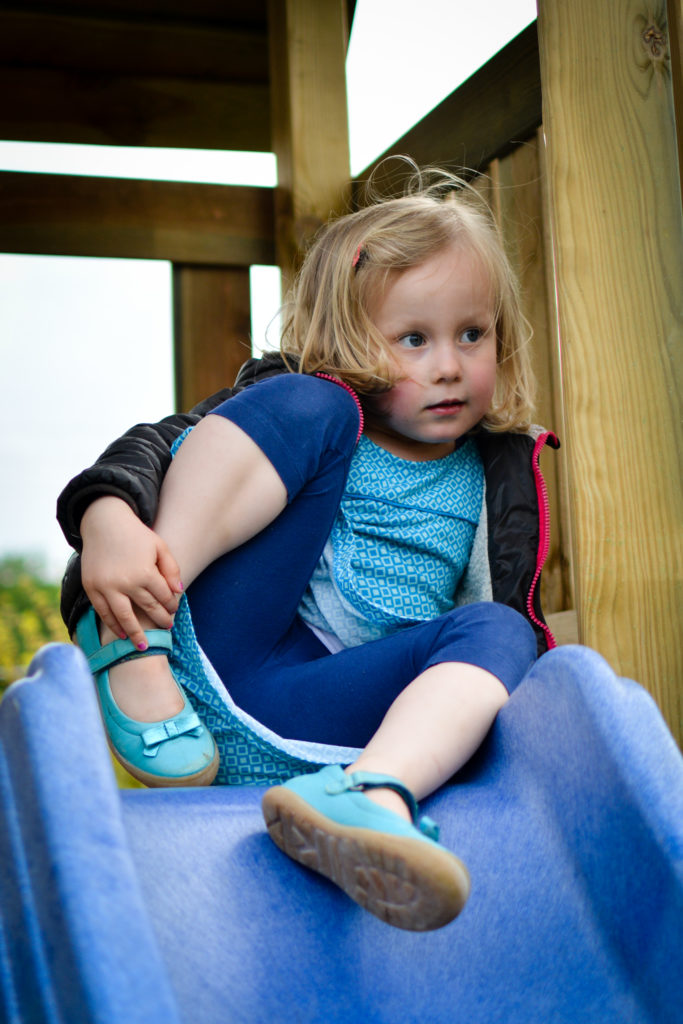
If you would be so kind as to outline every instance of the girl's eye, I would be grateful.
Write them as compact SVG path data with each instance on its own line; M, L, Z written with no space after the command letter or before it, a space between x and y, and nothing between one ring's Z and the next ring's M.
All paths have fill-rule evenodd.
M425 344L425 339L420 333L410 333L400 337L398 340L399 345L404 348L413 349L418 348Z
M463 341L468 344L472 344L478 341L483 335L484 331L479 328L470 328L463 333L462 338Z

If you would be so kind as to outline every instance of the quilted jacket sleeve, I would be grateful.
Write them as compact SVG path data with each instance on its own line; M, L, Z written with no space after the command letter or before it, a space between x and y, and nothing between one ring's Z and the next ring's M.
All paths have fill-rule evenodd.
M77 550L81 550L80 521L87 507L100 496L113 495L126 501L146 525L150 525L155 516L160 486L171 459L170 451L174 440L189 425L197 421L199 417L191 414L168 417L156 424L139 424L109 445L93 465L72 479L63 490L57 501L57 519L69 544Z

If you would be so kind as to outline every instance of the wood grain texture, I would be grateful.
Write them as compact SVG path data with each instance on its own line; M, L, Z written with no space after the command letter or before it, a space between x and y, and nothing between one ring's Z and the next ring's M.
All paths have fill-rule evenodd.
M539 32L561 340L580 634L582 641L602 653L618 672L643 684L654 695L679 743L683 738L681 707L683 692L683 528L681 391L683 383L683 226L677 166L672 91L664 1L613 0L539 0Z
M272 148L278 159L278 184L276 200L276 228L279 263L286 278L295 266L302 250L315 231L333 215L347 211L350 198L350 177L345 72L345 60L348 32L346 3L342 0L271 0L269 7L269 33L271 48L271 102Z
M575 644L579 643L577 614L574 610L568 610L546 614L546 621L558 645Z
M269 89L267 84L82 72L38 68L0 67L0 96L13 98L0 106L0 137L10 140L117 145L270 151Z
M682 196L683 194L683 0L667 0L667 23L671 72L678 148L678 164Z
M555 291L547 288L546 271L547 259L545 228L546 213L543 187L544 159L544 144L541 133L490 166L490 201L498 220L506 250L520 282L522 308L533 333L530 342L532 365L537 383L535 420L561 438L563 434L561 395L558 379L559 357L557 350ZM551 516L551 532L550 547L542 578L541 591L542 606L546 613L560 612L572 607L572 590L568 539L570 532L566 505L562 500L565 472L564 449L557 452L546 448L541 457L541 466L548 490Z
M0 172L0 252L158 259L182 262L243 265L274 262L274 222L273 189L240 186L220 186L73 176Z
M155 78L162 77L269 83L268 46L265 24L260 30L250 30L228 24L194 22L190 8L183 19L151 17L140 14L132 17L124 12L118 16L108 7L93 3L87 15L74 13L68 9L42 10L0 8L0 65L7 67L40 68L94 73L98 75L136 75Z
M173 271L174 323L177 409L188 410L204 398L223 387L232 385L240 367L251 355L251 333L249 270L245 268L203 267L175 265Z

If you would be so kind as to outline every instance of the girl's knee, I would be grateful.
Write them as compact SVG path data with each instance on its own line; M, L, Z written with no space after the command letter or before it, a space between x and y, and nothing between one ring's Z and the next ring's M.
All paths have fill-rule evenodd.
M225 404L225 414L229 416L236 400L256 407L274 423L286 424L288 430L295 430L303 439L312 434L327 441L323 446L342 449L348 446L353 447L359 435L362 415L359 401L353 392L344 385L310 375L294 373L284 373L249 386ZM214 411L223 412L223 406Z
M446 652L451 660L461 660L478 665L497 676L510 694L517 687L533 664L537 656L536 638L530 623L518 612L506 605L494 602L480 602L455 609L445 616L440 643L441 647L440 660Z
M332 481L335 489L343 484L358 439L361 418L359 405L354 395L343 387L327 380L305 375L286 373L254 383L217 407L213 412L235 423L253 440L273 466L285 485L290 502L313 479L320 479L322 474Z
M322 423L329 421L357 433L360 425L360 404L354 393L344 385L327 379L305 374L286 373L269 381L273 389L295 417L303 422L314 424L319 428Z
M528 619L516 610L505 604L491 601L477 603L467 607L471 608L473 616L486 628L490 635L498 637L500 645L514 644L515 648L527 656L530 661L535 660L537 655L537 646L534 631Z

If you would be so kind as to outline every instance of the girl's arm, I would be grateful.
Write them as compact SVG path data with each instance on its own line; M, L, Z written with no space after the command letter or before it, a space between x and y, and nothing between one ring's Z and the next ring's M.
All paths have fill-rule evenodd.
M156 515L160 488L170 463L172 443L185 429L199 421L206 413L233 394L232 389L224 389L202 403L189 413L170 416L156 424L139 424L109 446L92 467L73 478L60 495L57 504L57 518L67 540L83 556L74 555L68 563L62 584L61 613L71 635L90 602L104 622L118 635L127 634L135 644L145 639L132 604L145 610L160 628L169 628L181 587L176 562L164 544L149 527Z
M118 617L128 614L122 606L121 595L130 601L132 592L146 591L145 599L157 603L157 619L163 628L169 617L168 609L177 598L175 587L177 568L173 559L169 560L160 546L163 542L147 528L154 522L162 482L171 460L171 449L174 441L182 432L239 390L259 380L284 372L289 368L278 353L270 353L259 359L248 360L239 372L233 388L225 388L203 401L188 413L170 416L155 424L139 424L109 446L94 465L71 480L58 498L57 518L67 540L78 553L83 550L82 524L86 510L93 507L89 525L102 515L102 505L95 514L95 502L104 497L119 499L116 513L110 502L108 514L117 516L122 525L109 525L109 530L128 532L128 547L119 550L122 559L127 549L134 553L136 570L135 582L128 581L126 594L122 589L122 562L116 572L110 572L107 543L95 547L95 536L102 540L102 528L90 531L85 571L89 593L85 593L81 576L81 558L75 554L69 561L62 584L61 613L69 631L73 635L77 621L94 598L104 608L100 596L103 586L109 620L124 628ZM118 609L118 616L111 609L111 600ZM134 524L137 539L132 541ZM172 600L164 588L174 593ZM123 518L128 511L134 515Z
M172 415L154 424L138 424L112 443L91 467L72 479L60 495L57 504L57 519L70 545L80 552L82 546L80 524L86 508L98 498L108 494L124 500L147 526L154 522L161 483L171 460L170 452L173 442L188 426L193 425L214 408L243 388L259 380L285 372L288 368L279 353L268 353L261 358L248 360L240 370L233 388L224 388L195 406L189 413Z
M81 520L90 503L104 496L114 496L125 502L146 525L150 525L155 517L160 487L171 460L171 448L175 440L187 427L195 424L208 411L233 394L232 389L224 389L188 413L169 416L155 424L139 424L111 443L93 465L72 479L63 490L57 501L57 519L69 544L78 551L82 549Z

